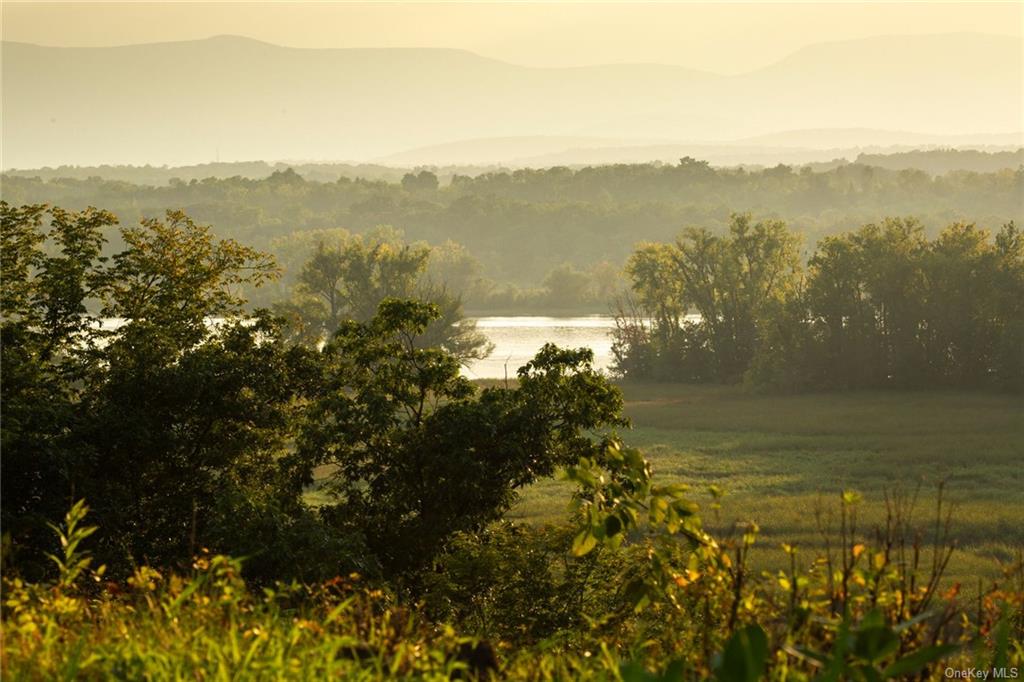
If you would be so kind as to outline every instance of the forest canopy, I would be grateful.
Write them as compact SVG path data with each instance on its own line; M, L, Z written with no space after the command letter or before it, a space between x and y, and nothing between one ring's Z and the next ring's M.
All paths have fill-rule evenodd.
M992 230L1009 221L1024 222L1019 196L1024 189L1024 173L1019 169L980 173L956 170L936 177L918 169L890 170L868 165L846 164L820 172L787 166L750 170L714 167L688 157L675 164L644 164L495 171L472 176L455 174L446 185L426 170L388 181L340 177L331 183L306 178L289 168L260 179L210 177L155 186L101 178L38 178L4 175L2 195L11 205L46 202L74 209L103 205L125 221L160 216L167 207L181 208L197 220L213 224L218 234L278 253L293 239L313 247L302 235L314 230L342 229L361 234L383 225L393 226L409 241L440 246L453 241L478 263L486 286L475 292L465 291L467 305L475 310L515 307L607 311L607 303L597 291L608 286L600 271L621 268L639 241L671 241L681 229L696 225L724 235L735 211L784 221L803 237L805 261L822 238L896 215L917 217L930 238L952 221L973 221ZM545 287L545 279L561 267L584 274L587 286L563 293ZM248 292L255 303L267 306L280 291L273 288ZM282 288L296 281L298 268L286 266Z

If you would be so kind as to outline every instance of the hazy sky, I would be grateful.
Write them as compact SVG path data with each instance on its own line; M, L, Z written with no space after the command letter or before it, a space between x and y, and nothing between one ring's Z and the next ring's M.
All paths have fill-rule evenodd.
M674 64L730 74L767 65L808 44L878 35L973 32L1021 36L1024 19L1024 2L997 3L721 3L715 4L484 3L196 2L148 3L46 3L3 1L2 6L2 39L60 46L99 46L202 38L220 34L236 34L294 47L443 47L467 49L486 56L530 66L569 66L600 63L651 62Z

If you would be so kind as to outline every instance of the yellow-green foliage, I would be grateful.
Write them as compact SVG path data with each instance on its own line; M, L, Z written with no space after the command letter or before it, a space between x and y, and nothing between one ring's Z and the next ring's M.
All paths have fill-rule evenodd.
M253 679L289 677L296 679L410 677L445 679L459 664L449 653L461 644L449 627L429 628L404 608L394 605L382 591L360 588L358 574L313 587L280 585L257 592L248 588L240 576L240 562L225 556L199 556L189 576L167 575L144 565L123 585L102 581L103 569L90 570L90 558L78 545L96 529L80 525L88 509L78 502L67 515L64 529L57 529L65 555L53 558L60 572L53 585L34 585L15 579L3 582L3 675L5 679Z
M356 589L358 575L314 588L283 586L258 592L248 590L239 576L239 562L223 556L199 557L190 576L164 575L152 568L141 567L123 590L113 586L92 594L55 586L27 585L16 579L5 584L3 672L5 679L278 679L370 679L411 677L444 680L459 664L451 654L461 644L450 628L429 628L406 609L393 604L379 591Z
M593 585L590 589L618 592L622 607L594 614L585 626L518 648L494 641L507 679L735 680L876 679L941 679L945 668L1024 666L1024 584L1020 566L975 603L958 603L955 589L942 595L935 587L942 566L920 561L918 548L890 537L871 547L844 533L832 551L803 572L794 559L788 572L758 574L747 567L746 556L757 535L754 526L733 544L707 535L677 489L650 484L648 465L634 453L610 456L611 469L581 466L572 475L583 482L580 531L570 553L625 557L622 585ZM17 578L4 581L2 675L7 679L443 679L469 674L466 647L472 641L451 624L430 622L418 604L405 604L353 575L313 586L283 585L257 590L242 581L239 561L223 556L200 555L187 575L173 575L143 566L123 585L103 581L102 568L93 569L80 543L92 530L81 525L87 509L76 504L59 533L65 556L56 559L60 574L52 584L27 584ZM851 493L841 503L848 522L859 502ZM640 533L623 549L612 539L631 530Z
M754 523L746 524L736 538L722 541L705 532L685 486L654 484L649 463L636 451L612 445L601 462L583 460L569 471L569 478L581 486L575 500L582 525L572 550L582 556L598 547L617 548L626 534L645 536L642 559L633 561L624 593L636 613L654 612L631 623L648 656L672 673L670 679L704 678L756 680L765 675L773 679L871 680L942 677L946 667L986 669L1020 667L1024 660L1024 562L1020 556L999 583L978 598L973 621L958 598L959 585L942 592L942 577L956 544L950 540L951 512L944 508L941 487L930 538L925 540L912 522L913 500L898 497L888 505L885 526L875 529L873 542L864 540L856 525L861 496L850 490L841 495L838 528L808 570L799 569L794 547L783 545L791 560L788 572L756 574L747 559L760 529Z

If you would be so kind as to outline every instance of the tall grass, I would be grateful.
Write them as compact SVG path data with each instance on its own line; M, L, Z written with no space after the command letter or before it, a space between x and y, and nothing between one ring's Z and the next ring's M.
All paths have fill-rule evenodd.
M499 674L510 680L686 680L713 677L724 680L942 679L946 668L1007 668L1024 665L1024 569L1020 559L1001 581L970 602L939 586L952 547L947 535L948 516L939 505L930 537L911 528L907 500L893 500L886 512L888 521L870 542L856 519L860 501L852 494L845 497L827 551L801 570L795 548L786 547L790 567L777 573L759 572L749 564L749 550L757 540L753 525L734 540L714 541L693 517L694 536L708 540L697 549L655 532L657 523L646 524L623 549L586 542L597 561L623 571L620 579L581 583L577 589L606 593L605 608L588 616L584 624L517 647L500 639L481 644L464 629L469 624L430 620L419 602L406 600L350 574L318 585L283 584L257 589L244 583L238 559L200 554L186 575L168 574L143 565L124 585L106 581L101 567L94 567L84 545L94 529L83 524L88 509L78 503L57 531L63 552L54 558L56 577L48 584L28 584L14 577L3 580L2 669L4 680L84 679L211 680L286 679L483 679ZM638 606L635 581L659 586ZM565 555L583 553L578 539Z

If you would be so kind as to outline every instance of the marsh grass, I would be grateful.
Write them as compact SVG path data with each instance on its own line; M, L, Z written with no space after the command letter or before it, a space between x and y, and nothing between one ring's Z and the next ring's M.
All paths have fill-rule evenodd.
M710 511L711 496L705 496L705 521L716 533L727 533L736 521L756 520L762 531L750 561L771 571L782 568L788 560L779 548L783 542L817 550L822 549L815 510L829 515L843 490L854 489L864 495L860 523L865 529L884 520L886 493L919 491L916 514L924 524L932 512L937 486L944 481L945 494L954 508L952 530L959 547L950 564L946 579L968 585L999 576L1000 564L1010 562L1024 542L1024 400L1020 396L966 392L869 392L790 395L757 395L737 387L654 384L625 384L626 410L635 427L621 435L628 444L641 448L659 478L690 484L700 494L713 485L726 491L720 510ZM527 489L510 517L535 524L565 520L569 486L562 481L548 480Z

